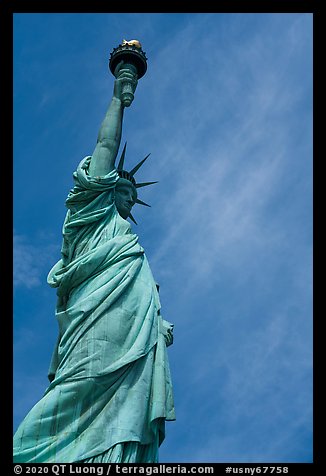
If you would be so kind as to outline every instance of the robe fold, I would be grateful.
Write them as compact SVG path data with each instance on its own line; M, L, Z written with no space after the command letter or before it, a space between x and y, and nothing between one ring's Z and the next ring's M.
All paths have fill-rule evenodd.
M82 160L74 174L74 187L69 193L66 203L68 209L63 228L62 257L47 276L49 285L56 288L58 297L56 316L59 326L59 336L52 358L49 371L50 384L41 400L32 408L19 427L14 438L14 462L44 462L55 463L93 461L137 462L137 455L149 462L157 462L157 449L165 437L165 420L175 420L171 379L160 310L160 303L156 285L143 249L138 242L138 237L131 230L130 224L119 215L115 203L115 187L119 178L116 169L102 177L92 177L87 173L91 157Z

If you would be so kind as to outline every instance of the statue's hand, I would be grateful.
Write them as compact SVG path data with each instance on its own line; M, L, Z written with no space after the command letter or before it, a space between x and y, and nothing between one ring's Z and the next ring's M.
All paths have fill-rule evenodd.
M162 332L164 336L166 344L167 347L173 344L173 331L174 325L167 321L163 319L162 320Z
M136 89L138 81L137 80L137 74L133 68L127 66L121 61L117 66L115 70L115 74L116 78L114 85L114 91L113 96L120 99L124 106L129 105L130 104L133 99L133 95ZM129 104L124 104L124 96L127 91L131 95Z

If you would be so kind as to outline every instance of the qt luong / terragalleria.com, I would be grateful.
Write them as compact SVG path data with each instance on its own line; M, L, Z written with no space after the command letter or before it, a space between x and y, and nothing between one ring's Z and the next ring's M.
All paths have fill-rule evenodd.
M199 474L214 474L214 468L209 466L193 467L190 468L185 466L180 465L170 466L162 464L155 466L129 466L113 465L79 466L63 464L56 464L51 467L51 472L57 476L64 474L95 474L100 476L105 475L109 475L112 471L112 474L145 474L149 476L153 474L182 474L186 473Z

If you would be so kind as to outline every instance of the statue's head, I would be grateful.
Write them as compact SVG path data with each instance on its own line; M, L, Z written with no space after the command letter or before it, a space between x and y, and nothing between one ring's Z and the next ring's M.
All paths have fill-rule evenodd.
M129 217L132 208L136 202L137 198L137 190L135 186L134 186L132 182L124 178L119 178L115 191L115 202L117 209L121 217L125 219Z
M115 203L120 216L125 219L129 217L135 224L137 224L131 212L132 207L137 203L146 206L151 206L138 199L137 189L138 188L153 184L158 182L152 182L136 183L134 175L143 164L150 154L149 154L129 172L123 169L126 147L125 143L117 168L117 171L119 175L119 179L116 186L115 199Z

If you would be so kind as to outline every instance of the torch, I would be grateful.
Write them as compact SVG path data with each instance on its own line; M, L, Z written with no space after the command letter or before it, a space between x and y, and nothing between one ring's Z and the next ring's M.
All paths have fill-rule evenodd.
M112 50L109 61L109 68L112 74L118 79L120 75L121 69L130 71L130 73L137 75L137 79L140 79L146 73L147 67L147 60L145 52L142 50L142 46L138 40L133 40L129 41L123 40L123 42L117 47ZM123 106L129 107L134 98L132 81L127 78L124 78L121 97ZM123 63L122 67L117 71L115 70L121 61Z

